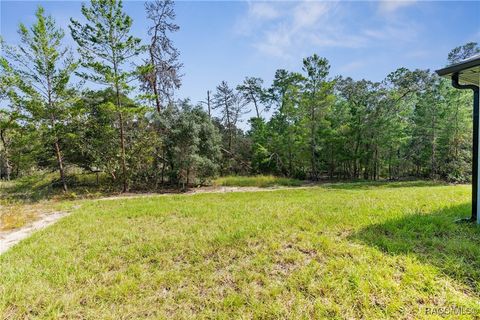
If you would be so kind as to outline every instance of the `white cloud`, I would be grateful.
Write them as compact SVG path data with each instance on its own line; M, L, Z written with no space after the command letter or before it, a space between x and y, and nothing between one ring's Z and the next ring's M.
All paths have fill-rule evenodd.
M242 19L238 20L235 26L236 32L240 34L247 35L253 32L261 25L269 21L271 21L281 17L285 13L281 9L278 3L272 2L256 2L248 1L248 8L246 16L242 17Z
M329 47L352 48L358 48L365 47L368 41L366 37L359 35L352 35L340 33L335 34L333 31L329 34L312 34L310 37L312 43L319 47Z
M386 41L393 40L406 42L413 39L416 36L417 32L420 28L416 23L410 22L406 23L399 21L395 19L384 25L380 28L368 28L363 30L362 33L367 37L373 39L371 40Z
M240 26L248 26L248 28L240 28L240 33L253 35L255 39L253 45L258 50L262 53L271 56L283 58L287 58L291 56L290 51L307 41L329 46L339 43L337 39L320 39L320 37L315 31L319 25L329 25L328 18L329 14L335 6L335 2L330 2L306 1L297 3L289 2L250 3L248 12L246 17L241 20ZM260 18L265 16L265 20Z
M252 42L252 46L264 55L285 59L292 58L300 52L311 52L312 47L316 50L335 47L348 48L359 48L374 45L379 42L392 41L398 42L414 40L416 32L416 26L403 23L397 19L382 19L376 23L367 21L365 26L359 24L365 21L356 21L355 6L351 3L332 1L273 2L249 2L247 12L237 23L237 33L250 38Z
M282 58L287 58L290 56L288 52L288 48L292 46L293 39L291 31L286 25L281 25L276 28L277 29L265 31L261 40L254 43L254 47L258 49L261 52L267 55Z
M333 7L334 2L315 2L310 1L306 2L303 2L296 6L293 11L293 24L294 28L311 27L318 23L321 19L326 17L326 16Z
M253 17L260 19L265 19L269 20L274 19L280 16L280 12L278 10L272 3L264 2L250 2L249 5L249 14Z
M386 14L390 14L395 12L402 8L410 6L416 3L416 0L382 0L380 1L379 2L379 11L382 13Z

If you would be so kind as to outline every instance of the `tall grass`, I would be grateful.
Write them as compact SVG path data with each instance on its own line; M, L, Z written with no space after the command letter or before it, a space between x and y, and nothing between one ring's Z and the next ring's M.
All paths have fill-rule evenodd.
M255 176L227 176L218 178L214 181L214 185L219 186L227 186L250 187L259 187L261 188L277 186L300 186L304 184L304 182L300 180L290 178L278 177L271 175L259 175Z

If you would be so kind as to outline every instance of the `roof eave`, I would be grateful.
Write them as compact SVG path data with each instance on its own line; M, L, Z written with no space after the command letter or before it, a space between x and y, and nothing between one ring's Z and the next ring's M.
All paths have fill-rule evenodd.
M471 60L466 60L468 61L458 63L448 67L442 69L436 70L436 73L440 76L445 76L459 72L468 69L475 67L480 66L480 56L479 58Z

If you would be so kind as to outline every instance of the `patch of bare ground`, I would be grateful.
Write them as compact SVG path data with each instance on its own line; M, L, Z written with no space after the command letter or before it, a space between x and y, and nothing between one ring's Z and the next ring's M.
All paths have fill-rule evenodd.
M28 237L36 231L40 230L49 226L53 224L70 213L64 212L51 212L53 213L35 214L36 220L22 227L16 229L4 231L0 231L0 254L5 252L19 242L24 239Z
M113 200L133 198L140 198L156 196L177 195L191 195L207 193L220 193L243 192L264 192L281 190L302 189L309 188L315 186L315 184L309 184L304 186L296 187L286 187L282 186L274 187L241 187L219 186L200 187L196 188L191 188L183 192L179 191L167 190L163 192L155 193L125 193L120 195L110 196L97 199L103 201L108 200Z

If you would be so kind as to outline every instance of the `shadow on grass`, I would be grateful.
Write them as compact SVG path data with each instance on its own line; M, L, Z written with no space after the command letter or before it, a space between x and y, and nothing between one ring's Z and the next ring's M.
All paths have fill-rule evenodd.
M411 187L435 187L446 186L451 185L444 182L428 181L414 180L416 181L363 181L347 182L325 183L320 185L325 188L331 189L346 190L356 190L379 189L406 188Z
M466 285L480 295L480 226L470 223L460 223L454 222L459 218L469 217L471 207L471 203L461 205L453 206L428 214L418 214L407 216L403 218L369 226L352 235L350 238L372 246L390 255L400 255L413 254L423 263L433 265L451 278Z
M24 177L8 182L2 182L0 185L0 200L9 203L13 202L28 203L32 203L53 198L68 199L74 200L79 196L83 197L88 196L97 196L114 192L114 185L104 183L97 185L95 176L90 174L76 175L71 175L67 177L67 183L69 190L65 195L62 191L61 182L56 173L46 172Z
M114 182L107 176L103 174L98 177L93 173L83 173L71 174L67 176L68 193L62 192L62 184L56 172L44 172L33 175L23 177L7 182L0 182L0 204L29 203L35 203L40 201L53 199L58 200L66 200L91 199L110 196L122 195L120 182ZM180 186L172 186L170 185L160 186L156 189L148 186L137 186L132 186L128 194L181 194L189 190L187 189L181 189Z
M57 192L56 188L52 182L49 174L39 174L37 175L24 177L8 182L2 183L1 190L1 194L2 200L13 201L22 201L35 202L45 198Z

